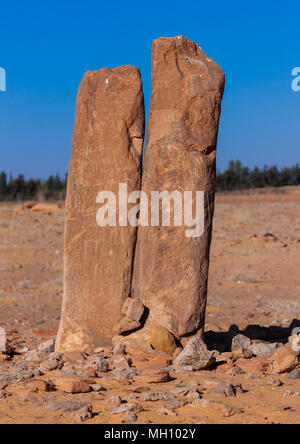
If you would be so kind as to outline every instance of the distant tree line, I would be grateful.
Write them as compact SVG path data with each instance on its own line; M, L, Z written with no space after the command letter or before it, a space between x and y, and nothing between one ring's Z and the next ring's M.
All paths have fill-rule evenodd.
M59 174L51 175L47 180L35 179L30 178L29 180L25 180L24 176L21 174L14 178L12 174L8 177L5 172L0 172L0 200L5 201L24 200L28 200L42 198L46 200L51 199L64 199L66 190L67 176L62 179Z
M275 166L268 167L266 166L262 168L256 167L252 169L243 166L240 161L230 161L228 168L225 171L217 173L216 187L217 191L229 191L270 187L277 187L293 185L300 185L300 167L297 163L294 167L286 167L279 169ZM37 199L41 197L45 199L64 199L66 193L67 175L62 179L59 174L49 176L48 180L34 179L25 180L24 175L18 175L15 179L11 174L9 178L5 172L0 172L0 200L24 200Z
M279 169L275 166L270 167L266 166L262 168L256 167L252 169L243 166L240 161L230 161L228 168L223 172L218 172L216 184L217 191L236 190L241 190L255 188L277 187L288 186L295 186L300 185L300 167L297 163L294 167L286 167Z

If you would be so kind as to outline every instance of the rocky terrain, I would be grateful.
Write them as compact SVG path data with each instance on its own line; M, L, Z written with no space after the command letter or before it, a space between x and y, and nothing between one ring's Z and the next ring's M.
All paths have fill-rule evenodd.
M60 354L54 352L54 341L59 324L62 294L62 261L64 218L63 206L52 204L36 206L6 203L0 203L0 298L1 304L0 325L7 333L6 350L0 354L0 423L162 423L186 424L191 423L300 423L300 371L297 330L300 326L300 189L291 187L273 193L231 194L217 195L212 248L206 325L205 344L198 338L188 341L183 350L177 347L174 354L170 354L171 339L153 326L152 344L156 349L144 346L138 341L125 347L120 345L94 350L91 354L71 353Z

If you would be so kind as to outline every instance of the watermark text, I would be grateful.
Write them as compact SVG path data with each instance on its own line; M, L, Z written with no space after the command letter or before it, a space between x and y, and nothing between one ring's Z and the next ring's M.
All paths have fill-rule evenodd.
M178 191L152 191L149 197L145 191L133 191L128 195L127 183L120 183L119 188L118 197L111 191L103 191L99 192L96 198L96 203L102 204L97 212L96 217L97 224L101 227L111 226L112 227L118 226L122 227L130 225L134 227L141 226L146 227L150 226L157 227L186 227L186 237L199 237L203 235L204 231L204 210L205 206L204 195L204 191L186 191L182 192ZM127 207L132 204L130 209Z
M0 92L6 92L6 72L4 68L0 67Z
M294 78L291 85L294 92L299 92L300 90L300 67L295 67L292 71L292 75Z

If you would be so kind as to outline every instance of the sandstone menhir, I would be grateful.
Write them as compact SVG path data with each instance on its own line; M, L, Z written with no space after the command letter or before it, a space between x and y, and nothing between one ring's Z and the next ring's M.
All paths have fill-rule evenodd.
M153 191L204 191L204 233L199 237L186 237L186 226L147 226L139 227L132 296L140 300L149 311L149 319L166 328L179 338L195 333L201 334L204 327L210 249L214 203L216 167L216 149L221 102L224 89L224 74L221 68L208 57L197 44L184 37L161 38L153 42L152 55L152 92L142 185L142 190L149 195ZM195 193L193 193L193 202L195 205Z
M95 218L100 206L96 201L98 193L102 191L111 191L118 197L119 183L127 183L129 193L141 188L141 162L144 131L144 105L141 78L137 67L124 66L113 69L103 69L97 72L86 72L79 89L76 107L76 115L72 150L69 171L66 213L64 262L64 292L61 322L56 345L57 351L87 350L98 346L110 344L111 338L114 334L114 328L122 318L121 310L124 302L130 295L137 229L131 226L99 227Z

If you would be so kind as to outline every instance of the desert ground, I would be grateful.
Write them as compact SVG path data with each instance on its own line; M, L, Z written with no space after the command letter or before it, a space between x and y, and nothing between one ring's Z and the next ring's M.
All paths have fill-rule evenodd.
M86 418L85 423L168 423L172 424L263 423L300 423L300 379L292 379L289 372L277 373L264 366L269 357L250 358L241 350L231 352L229 341L239 332L251 338L253 344L285 344L288 340L291 326L300 326L300 265L300 187L242 193L217 194L212 245L205 340L211 350L216 350L216 365L208 370L181 373L170 370L171 381L158 383L141 383L138 378L116 376L117 369L101 374L88 373L93 391L72 394L59 389L51 389L57 378L80 376L80 357L76 363L71 359L52 370L42 372L34 358L38 347L56 335L59 324L62 296L64 209L54 205L46 211L24 208L22 203L0 203L0 327L5 329L12 353L2 354L0 361L0 424L29 423L72 423L80 421L76 412L87 404L92 406L93 418ZM114 355L111 350L97 351L111 364ZM136 408L126 410L118 407L136 404ZM41 361L46 359L46 349L39 356ZM132 359L135 368L135 355Z

